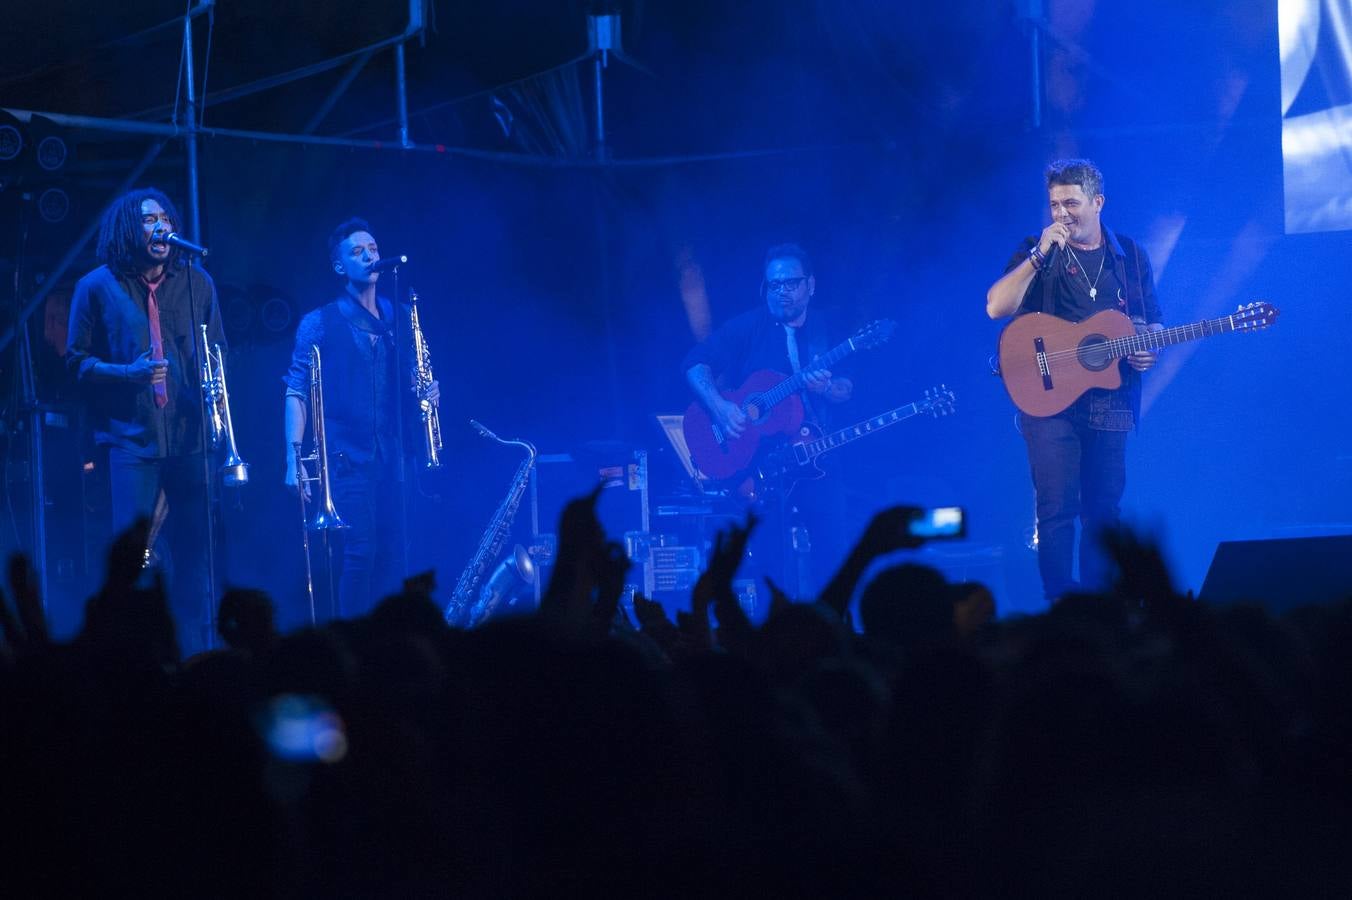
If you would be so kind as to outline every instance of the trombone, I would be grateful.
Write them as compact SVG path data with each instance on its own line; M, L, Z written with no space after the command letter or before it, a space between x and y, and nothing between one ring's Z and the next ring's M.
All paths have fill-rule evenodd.
M332 551L328 539L328 532L349 528L340 516L333 503L325 431L321 354L318 345L311 345L309 368L309 384L312 445L309 455L303 454L301 441L292 444L301 516L306 568L307 589L312 625L316 620L313 574L309 531L320 532L325 548L330 610L335 610L332 570ZM307 489L308 484L316 484L316 508L312 516L308 510ZM309 466L313 466L314 474L310 474Z
M222 351L219 343L213 345L209 343L206 323L200 326L203 347L201 381L207 417L210 425L212 449L219 449L223 442L226 447L227 458L220 467L223 483L229 487L242 486L248 482L248 464L240 457L236 444L229 403L229 397Z

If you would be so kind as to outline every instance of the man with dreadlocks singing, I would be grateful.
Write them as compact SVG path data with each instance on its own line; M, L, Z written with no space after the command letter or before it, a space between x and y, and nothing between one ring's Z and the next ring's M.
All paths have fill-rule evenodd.
M158 189L143 187L115 199L103 215L96 252L102 264L79 280L72 297L66 361L93 413L96 444L107 449L114 532L119 532L141 516L152 517L161 501L168 516L154 550L168 569L170 594L181 649L185 655L204 647L206 614L214 592L208 584L206 510L209 492L204 482L202 396L199 367L200 324L206 323L209 342L225 344L214 283L206 272L193 265L167 239L183 221L167 196Z

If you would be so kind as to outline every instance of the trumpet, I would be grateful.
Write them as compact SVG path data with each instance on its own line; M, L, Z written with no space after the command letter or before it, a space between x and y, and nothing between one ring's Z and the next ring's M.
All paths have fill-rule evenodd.
M348 528L333 504L329 470L324 415L321 354L318 345L312 345L309 366L309 384L312 444L310 454L304 455L301 442L292 443L297 492L299 499L306 572L306 583L312 624L316 623L312 554L309 532L316 531L321 534L325 551L330 610L336 610L332 565L332 550L328 541L328 531ZM316 484L317 509L312 517L309 513L306 496L307 484ZM314 466L314 475L310 474L309 466Z
M425 393L434 380L431 367L429 350L421 328L417 307L418 298L415 291L410 291L410 324L414 347L415 377L415 391L419 399L420 415L423 428L428 469L441 468L439 454L443 446L439 421L438 408L425 398Z
M226 449L226 458L220 469L225 486L242 486L248 482L248 464L240 457L236 444L232 422L223 356L220 344L210 344L207 334L207 325L200 325L203 348L201 378L205 407L211 430L211 447L218 450L224 442Z

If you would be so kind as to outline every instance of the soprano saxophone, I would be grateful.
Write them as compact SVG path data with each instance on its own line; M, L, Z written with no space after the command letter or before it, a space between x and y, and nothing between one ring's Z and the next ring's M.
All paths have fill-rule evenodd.
M536 460L537 450L531 443L518 439L504 440L475 420L469 422L480 435L502 444L521 447L527 454L514 475L505 498L493 515L477 549L459 579L444 613L446 621L453 626L474 627L497 612L513 581L535 584L535 566L529 552L518 543L504 560L503 552L509 541L512 526ZM489 571L501 559L501 563Z
M441 463L439 455L443 445L442 441L438 408L425 397L426 392L434 380L430 360L430 352L421 328L417 305L417 293L410 290L410 323L414 349L415 373L415 390L419 399L420 417L423 426L427 469L440 469Z

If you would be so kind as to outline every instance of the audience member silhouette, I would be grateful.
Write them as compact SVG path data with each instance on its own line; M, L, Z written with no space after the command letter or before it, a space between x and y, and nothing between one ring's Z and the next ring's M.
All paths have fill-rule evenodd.
M657 604L635 596L633 623L619 612L628 561L599 525L595 493L569 504L560 524L557 564L538 613L462 632L444 624L431 575L415 578L364 618L277 636L267 595L234 589L221 600L220 629L229 649L180 664L164 586L141 570L144 521L113 542L105 584L88 600L82 631L70 645L48 639L36 574L24 558L10 560L8 597L0 604L0 803L9 895L452 896L993 895L1347 894L1352 802L1352 603L1271 617L1258 606L1211 610L1178 593L1156 547L1130 531L1106 538L1121 575L1109 594L1068 597L1045 615L996 622L991 591L911 563L864 576L884 555L914 544L903 536L906 508L881 512L815 604L791 604L770 582L771 616L755 628L732 588L755 519L720 536L687 613L670 622Z

